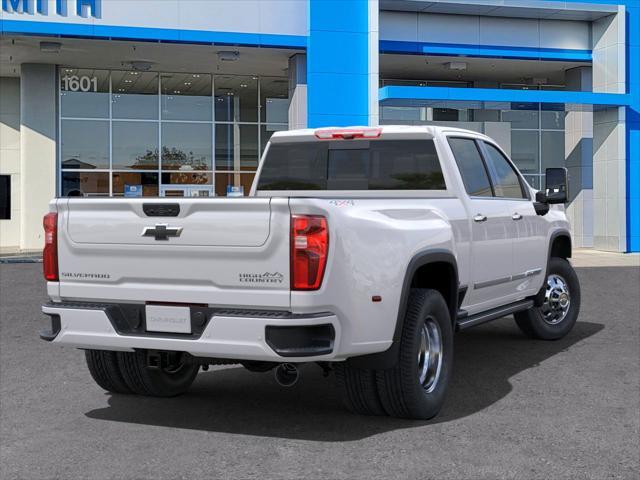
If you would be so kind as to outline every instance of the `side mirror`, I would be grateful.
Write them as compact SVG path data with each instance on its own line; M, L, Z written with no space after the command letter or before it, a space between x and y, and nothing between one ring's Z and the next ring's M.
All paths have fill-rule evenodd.
M568 196L568 177L566 168L546 168L545 185L545 189L544 193L545 199L545 203L550 204L563 204L567 202Z

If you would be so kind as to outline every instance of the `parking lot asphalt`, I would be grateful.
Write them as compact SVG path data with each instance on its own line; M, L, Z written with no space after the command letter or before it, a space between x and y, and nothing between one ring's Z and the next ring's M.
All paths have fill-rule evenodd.
M299 384L286 390L276 385L271 374L252 373L234 366L202 372L187 395L170 399L109 395L92 382L81 351L42 342L36 333L48 323L39 308L46 299L40 264L0 264L0 479L173 478L405 478L420 479L511 478L534 479L567 478L637 478L640 467L640 269L636 267L577 268L582 285L582 310L574 331L564 339L556 342L532 341L521 335L511 316L456 335L453 381L443 412L433 421L421 422L352 415L342 407L333 376L325 379L316 365L305 366Z

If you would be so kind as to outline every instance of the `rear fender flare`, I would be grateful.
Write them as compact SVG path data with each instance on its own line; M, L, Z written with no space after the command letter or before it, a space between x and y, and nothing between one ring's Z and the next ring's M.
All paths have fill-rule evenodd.
M403 282L392 345L386 351L378 353L350 358L348 362L354 367L371 369L385 369L392 368L397 361L400 343L411 286L414 276L421 267L436 263L446 263L451 266L454 274L451 281L449 298L445 298L450 310L451 320L454 326L457 317L459 290L459 285L457 263L455 256L450 251L442 249L430 249L416 253L410 261L407 267Z

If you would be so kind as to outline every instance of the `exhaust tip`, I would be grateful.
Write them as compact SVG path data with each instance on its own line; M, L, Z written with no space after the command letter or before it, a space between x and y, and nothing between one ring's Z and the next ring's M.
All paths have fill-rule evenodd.
M284 363L278 365L275 370L274 375L276 381L280 386L285 387L291 387L297 383L299 379L299 371L296 365L289 363Z

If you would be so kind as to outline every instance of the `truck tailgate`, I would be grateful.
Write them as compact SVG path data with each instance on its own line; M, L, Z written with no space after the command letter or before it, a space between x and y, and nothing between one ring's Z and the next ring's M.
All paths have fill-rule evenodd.
M287 198L186 199L58 199L57 204L58 217L59 293L61 298L103 301L140 301L194 303L231 307L241 305L245 308L290 308L289 279L289 208Z

